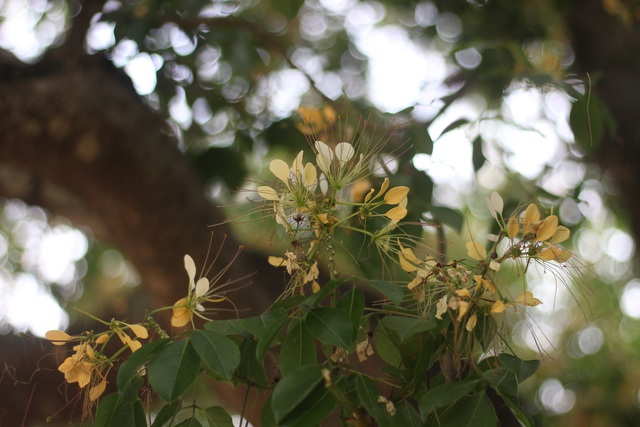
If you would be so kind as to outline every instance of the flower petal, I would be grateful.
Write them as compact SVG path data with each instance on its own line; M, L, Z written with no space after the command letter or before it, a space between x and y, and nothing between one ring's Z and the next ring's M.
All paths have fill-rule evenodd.
M545 241L553 237L557 229L558 225L558 217L555 215L551 215L544 219L544 220L537 231L535 241Z
M317 171L315 167L311 163L307 163L304 168L304 184L306 187L310 187L314 186L317 182Z
M477 315L474 313L469 319L466 324L465 329L469 332L473 331L477 323Z
M405 186L398 186L393 188L392 188L385 194L384 199L385 203L394 205L399 203L406 198L409 192L409 188Z
M354 157L355 151L353 147L350 143L342 142L336 145L335 152L337 158L341 164L345 164Z
M520 229L520 225L517 218L515 217L511 217L508 222L507 228L507 232L509 237L509 239L513 240L518 234Z
M144 339L148 338L148 333L147 329L143 326L139 324L130 324L132 325L128 325L132 332L139 338Z
M191 281L193 281L195 277L196 273L196 267L194 261L191 256L187 254L187 255L184 256L184 266L190 280Z
M524 304L530 306L536 306L543 303L538 299L537 298L536 299L530 291L526 291L513 301L516 303Z
M486 250L483 245L475 241L470 241L466 243L467 252L470 258L477 260L482 260L486 259L487 255Z
M439 299L436 305L436 318L442 320L442 315L447 312L447 306L448 308L447 300L448 296L446 295Z
M505 311L506 307L503 301L497 300L499 301L495 301L491 309L491 313L501 313Z
M268 259L268 263L273 266L276 267L280 267L285 265L285 259L281 257L269 256Z
M404 218L407 214L408 213L407 209L397 206L385 213L385 215L393 221L395 222L399 221Z
M259 186L257 190L258 195L267 200L277 201L281 200L280 199L277 192L272 187L266 186Z
M55 345L63 345L67 343L72 337L68 334L62 331L58 330L51 330L47 332L46 331L45 337Z
M555 233L551 239L550 242L551 244L555 244L564 242L569 239L570 235L570 230L566 227L562 226L558 226Z
M89 390L89 397L90 401L94 401L98 399L104 392L106 390L106 386L107 382L105 378L101 382L94 386Z
M523 219L524 233L526 234L535 232L535 230L532 226L540 220L540 213L536 205L532 203L525 210Z
M275 159L270 162L269 167L270 171L279 179L283 182L289 187L289 167L287 163L280 159Z
M321 141L316 141L315 146L318 153L316 157L316 162L318 166L321 170L327 174L329 174L330 168L331 163L333 159L333 152L328 145Z
M198 299L199 298L205 295L209 289L209 280L205 277L203 277L198 280L196 284L195 291L195 295Z
M495 191L493 191L490 196L490 197L486 199L491 215L497 220L499 215L501 215L504 207L504 202L500 195Z

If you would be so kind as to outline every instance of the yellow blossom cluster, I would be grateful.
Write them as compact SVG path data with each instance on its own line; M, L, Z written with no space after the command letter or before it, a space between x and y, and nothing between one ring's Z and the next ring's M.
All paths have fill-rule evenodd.
M117 335L124 345L133 352L140 348L142 344L137 340L148 338L148 331L142 324L128 324L123 322L113 321L110 325L110 331L94 335L89 333L84 335L72 336L63 331L57 330L48 331L45 336L52 344L60 346L69 343L78 343L73 346L74 354L66 358L59 366L58 370L63 373L67 383L77 383L81 389L90 385L88 396L89 401L95 401L104 393L107 383L106 377L114 362L102 352L103 348L113 334ZM137 337L133 340L124 330L129 329Z
M407 208L409 188L405 186L390 187L390 180L386 177L377 191L366 178L370 174L371 152L359 153L351 143L343 142L331 146L321 141L315 141L314 148L315 163L303 161L305 151L300 151L291 164L279 159L271 160L269 169L276 179L275 185L262 185L257 188L257 194L266 202L270 213L290 237L290 244L283 256L273 256L269 258L270 264L277 267L285 267L291 276L290 291L303 292L304 286L309 285L314 292L318 290L318 258L323 248L329 252L329 265L333 260L333 237L337 229L346 229L366 235L374 245L380 247L388 244L389 233L408 213ZM368 230L367 226L371 219L383 219L383 225L375 231ZM365 191L362 186L369 186Z
M475 239L466 243L467 255L473 261L462 264L455 262L445 265L428 256L423 259L415 254L412 248L404 246L398 241L398 261L402 269L413 277L407 286L418 303L422 303L427 295L436 296L435 317L441 320L447 312L455 322L463 322L467 331L472 331L476 326L479 315L496 315L510 308L516 310L518 306L536 306L543 303L526 290L515 298L510 298L507 291L495 285L501 265L508 260L531 262L549 262L566 263L571 257L573 253L557 245L566 241L570 236L569 229L560 225L557 215L551 214L543 218L536 204L531 204L518 215L513 216L506 220L502 215L503 201L495 191L487 201L492 215L498 222L501 232L494 240L488 252L486 246Z

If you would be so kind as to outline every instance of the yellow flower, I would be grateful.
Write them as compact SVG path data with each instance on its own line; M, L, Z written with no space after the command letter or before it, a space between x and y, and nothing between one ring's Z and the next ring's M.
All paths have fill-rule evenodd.
M499 300L494 302L491 309L491 313L501 313L505 311L506 307L506 306L503 301Z
M474 313L468 320L466 324L465 329L470 332L474 329L477 323L477 315Z
M523 234L536 233L538 223L540 220L540 213L536 205L532 203L526 209L524 213L523 222L523 227L524 229Z
M523 293L514 300L514 303L517 303L527 305L533 307L543 303L538 299L537 298L536 299L530 291L526 291Z
M509 239L514 240L515 238L518 234L520 229L520 225L516 217L511 217L508 222L507 229L507 231Z
M536 237L534 241L545 241L553 237L558 227L558 217L555 215L551 215L543 220L536 232Z
M52 342L52 344L60 346L65 344L74 338L66 333L62 331L58 330L51 330L46 332L45 336L48 340Z
M211 283L208 278L204 277L199 278L196 283L195 277L196 275L196 266L191 256L185 254L184 261L184 265L189 278L188 291L187 296L176 301L172 309L171 325L175 327L182 327L193 321L194 315L206 320L211 320L200 313L206 312L203 303L217 303L229 300L220 292L224 288L234 283L234 281L228 282L219 286L211 286L219 281L228 270L235 259L239 254L243 247L240 247L232 261L218 272ZM140 337L141 330L133 325L129 325L133 332ZM129 345L127 340L128 336L123 337L119 335L122 341Z
M485 260L487 256L486 250L484 246L479 243L475 241L470 241L466 243L467 252L469 257L476 260Z

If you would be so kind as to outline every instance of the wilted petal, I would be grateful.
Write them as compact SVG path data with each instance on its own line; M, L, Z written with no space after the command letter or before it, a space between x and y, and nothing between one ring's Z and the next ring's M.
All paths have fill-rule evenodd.
M506 308L504 302L499 300L500 301L495 301L491 309L491 313L502 313Z
M475 327L477 323L477 315L475 314L473 314L469 319L467 322L465 327L467 331L472 332Z
M465 289L456 290L456 294L461 297L471 297L470 291L469 290L465 288Z
M551 244L555 244L564 242L569 239L570 235L570 230L566 227L562 226L558 226L555 233L550 241Z
M458 303L458 315L457 320L460 321L466 313L470 307L470 303L466 301L462 300L461 299Z
M380 196L386 192L390 184L390 181L388 177L385 177L381 186L380 190L374 199Z
M289 187L289 167L287 163L280 159L275 159L270 162L269 168L272 173Z
M340 163L344 164L348 162L355 155L355 151L352 145L346 142L342 142L336 145L335 152L336 156Z
M441 298L438 301L436 305L436 318L441 320L442 319L442 315L447 312L447 295L446 295Z
M518 303L530 306L536 306L542 303L539 299L535 298L531 292L530 291L526 291L513 301L516 303Z
M93 387L89 390L89 397L90 401L94 401L98 399L104 392L106 390L106 386L107 382L105 378L102 381Z
M537 231L535 241L545 241L553 237L557 229L558 225L558 217L555 215L550 215L549 217L545 218L540 226Z
M385 203L394 205L399 203L408 196L409 188L405 186L398 186L393 188L392 188L385 194L384 199Z
M477 260L482 260L486 259L487 255L486 250L483 245L474 241L470 241L466 243L467 252L470 258Z

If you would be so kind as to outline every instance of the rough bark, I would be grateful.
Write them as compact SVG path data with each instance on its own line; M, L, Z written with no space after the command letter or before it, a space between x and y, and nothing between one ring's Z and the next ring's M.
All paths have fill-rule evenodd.
M21 67L6 64L0 70L0 160L0 195L20 198L30 203L39 205L93 228L98 235L114 242L132 262L138 271L143 285L158 305L169 305L185 295L187 280L182 259L185 253L191 254L199 267L204 262L210 238L210 225L220 223L223 217L205 196L202 186L161 118L154 115L135 93L129 80L107 62L94 56L72 64L43 61L35 66ZM274 292L266 285L269 275L261 274L255 285L234 294L234 300L239 307L259 312L268 306ZM51 390L49 380L42 377L28 416L42 421L51 411L37 402ZM237 277L267 266L248 253L235 261L232 274ZM217 265L222 266L232 261L238 245L229 237ZM26 408L1 406L5 407L4 421L15 426ZM218 247L226 231L224 226L214 232L213 248ZM229 393L225 396L239 409L242 395ZM2 382L2 395L15 392L9 380ZM34 368L23 365L19 357L13 367L24 372ZM61 383L54 365L50 374L55 385ZM25 344L35 354L44 354L40 346Z

